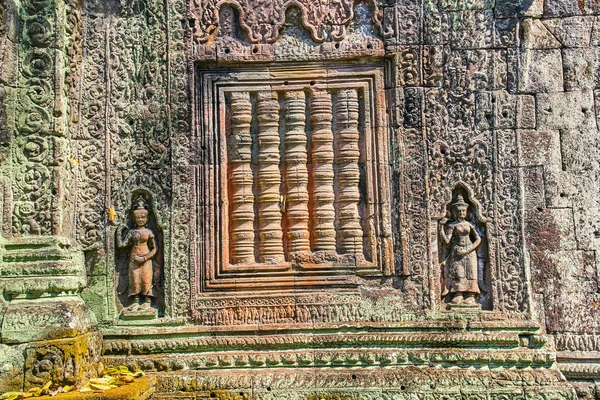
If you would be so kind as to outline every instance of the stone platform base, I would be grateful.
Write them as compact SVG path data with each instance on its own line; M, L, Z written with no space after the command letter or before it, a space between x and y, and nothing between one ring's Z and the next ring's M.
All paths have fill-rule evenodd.
M143 377L137 379L131 383L121 387L97 393L81 393L77 391L61 394L54 396L45 396L34 398L37 400L147 400L152 399L155 391L155 378L151 377Z
M200 399L204 398L270 400L360 400L365 399L392 400L496 400L542 400L575 399L575 392L558 369L552 338L542 333L538 325L531 321L510 319L502 314L478 311L473 313L444 312L404 321L320 324L285 326L237 326L217 327L195 326L166 326L158 327L120 326L104 330L104 350L102 359L105 366L127 365L132 370L140 368L157 379L156 399Z
M372 400L415 400L419 399L450 400L484 399L488 400L531 399L576 399L574 389L566 383L558 370L546 369L500 370L462 370L453 368L411 367L397 368L321 368L298 370L283 369L251 370L236 370L212 372L186 372L157 374L157 393L155 398L163 400L216 398L222 399L283 400Z

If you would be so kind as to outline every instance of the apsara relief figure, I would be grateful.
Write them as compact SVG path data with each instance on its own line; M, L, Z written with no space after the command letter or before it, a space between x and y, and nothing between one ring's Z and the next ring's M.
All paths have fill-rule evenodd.
M477 249L481 243L481 238L475 226L467 220L469 205L464 199L463 194L458 194L450 206L451 219L444 219L440 221L439 230L439 235L444 252L441 265L442 269L442 297L451 296L450 304L477 305L475 296L480 293L478 278L478 268Z
M117 231L117 247L122 248L126 248L131 247L128 270L128 296L131 301L128 310L133 311L150 308L153 295L153 266L152 259L156 256L158 248L154 233L146 227L148 220L148 211L143 196L137 196L135 203L135 208L133 212L133 216L135 228L130 230L124 225L120 225Z

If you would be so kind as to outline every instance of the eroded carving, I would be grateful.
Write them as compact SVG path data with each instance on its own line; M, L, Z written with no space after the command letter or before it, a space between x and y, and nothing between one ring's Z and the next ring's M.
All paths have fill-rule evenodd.
M319 2L315 0L278 0L274 1L238 0L233 0L226 3L234 6L240 12L240 23L252 43L272 43L278 39L281 28L285 21L285 11L292 5L301 8L303 25L309 30L313 39L318 42L329 40L342 40L346 34L347 25L351 22L354 16L354 0L345 0L330 2ZM220 24L219 10L223 7L223 3L216 0L192 0L191 12L196 18L196 41L205 42L211 39L212 35ZM372 16L373 22L381 29L383 14L375 1L369 1L374 9Z
M481 243L481 239L474 226L466 220L468 205L464 200L462 195L459 195L451 205L452 219L440 221L440 240L445 249L442 263L443 277L443 297L451 297L451 304L460 304L475 305L475 294L480 293L477 276L477 257L475 251Z
M148 313L149 318L156 316L156 311L152 307L158 308L157 300L162 267L158 260L159 248L159 237L149 226L149 218L150 212L149 195L145 193L137 193L134 197L129 226L122 224L117 227L116 234L116 246L119 251L117 257L121 264L126 266L126 279L121 280L121 286L126 289L119 291L119 295L126 296L128 305L122 317L131 316L134 312ZM124 278L125 271L121 271Z
M450 307L479 307L477 297L481 292L480 286L483 281L483 274L489 273L486 267L488 258L486 251L487 246L481 244L485 238L485 225L477 217L477 205L472 205L468 196L468 191L463 188L459 187L454 190L451 202L446 207L447 215L438 222L439 244L440 248L439 253L440 261L442 290L441 295L445 302L450 304Z

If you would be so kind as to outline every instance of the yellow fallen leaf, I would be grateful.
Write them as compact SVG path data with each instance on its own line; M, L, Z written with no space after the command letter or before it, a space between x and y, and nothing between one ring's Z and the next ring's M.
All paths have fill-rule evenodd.
M52 384L52 381L47 382L42 388L42 391L48 391Z
M42 390L42 388L38 387L33 387L35 388L30 388L27 393L30 393L37 397L41 396Z
M89 383L85 385L79 390L82 393L93 392L93 390L90 385Z
M102 372L103 375L113 375L119 372L118 371L116 368L112 367L110 368L104 369Z
M108 385L109 384L108 379L104 378L93 378L89 380L90 384L104 385Z
M18 399L18 396L23 393L21 392L7 392L0 395L0 400L13 400Z
M102 391L111 389L110 386L101 384L98 384L90 383L91 388L97 390L102 390Z

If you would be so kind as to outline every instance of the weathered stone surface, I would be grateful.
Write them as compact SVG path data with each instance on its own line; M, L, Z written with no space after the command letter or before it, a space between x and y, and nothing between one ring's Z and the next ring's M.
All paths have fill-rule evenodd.
M100 363L101 349L101 337L97 332L93 332L72 338L60 339L29 343L25 349L24 354L25 359L24 390L34 387L39 387L50 381L62 386L67 385L81 385L99 374L102 367Z
M522 8L522 12L524 16L537 17L541 17L544 12L544 0L531 0L524 3Z
M299 400L308 399L351 399L357 396L362 399L379 399L384 398L409 399L422 395L434 398L438 397L459 398L477 398L491 394L500 398L523 394L529 397L544 396L552 397L561 396L574 396L573 388L551 386L557 378L554 374L533 372L526 375L537 384L528 387L526 383L511 385L506 383L505 379L516 382L517 373L511 372L500 374L493 372L486 372L480 376L472 372L466 373L462 381L454 378L444 370L424 372L414 367L401 370L387 369L369 369L357 368L353 370L308 371L301 380L281 369L274 369L264 373L230 372L223 374L212 373L193 376L181 374L168 374L158 380L157 391L178 391L180 398L197 395L209 398L249 398L262 400L271 399ZM215 387L227 388L227 390L214 390ZM478 390L485 386L485 390Z
M519 57L518 84L518 88L519 92L528 93L563 92L563 81L562 58L560 50L556 49L554 50L527 50L522 52Z
M523 36L523 47L527 49L553 49L560 48L561 44L542 22L541 20L534 18L527 18L522 20L521 24Z
M571 48L564 49L562 53L564 66L564 80L565 90L579 90L583 89L596 88L600 82L600 70L598 62L599 48Z
M75 337L86 333L95 328L96 324L96 318L89 308L80 298L73 297L71 298L63 298L58 301L54 299L42 299L34 301L26 300L14 300L9 303L5 311L2 326L2 343L23 343L69 337Z
M543 23L548 29L560 42L563 46L569 48L586 47L590 45L592 28L595 21L596 17L588 16L590 17L571 17L546 19Z
M594 105L593 94L591 90L585 90L581 91L577 91L546 94L538 94L536 97L537 101L536 105L538 122L538 127L543 130L550 129L573 129L596 130L596 122L594 116Z
M530 95L519 95L517 97L516 124L516 128L521 129L534 129L536 126L536 121L535 98Z
M579 16L590 13L593 13L597 11L598 4L594 1L561 0L551 0L553 1L544 0L544 16L562 18L574 15Z
M5 391L19 391L23 390L23 380L25 363L24 356L24 345L16 346L8 346L0 343L0 390Z
M576 393L559 372L574 380L597 379L600 344L598 321L600 258L600 173L599 4L586 0L376 0L370 1L260 0L24 1L0 3L0 303L1 365L19 364L15 346L23 346L21 366L0 378L33 386L49 379L72 384L94 375L102 346L106 365L124 364L157 374L159 398L249 397L260 399L373 398L532 398L573 399ZM592 396L590 384L575 384L579 396Z
M547 131L547 132L536 130L521 130L519 133L519 165L523 167L556 165L560 164L561 160L560 135L558 131Z
M58 395L60 397L52 396L42 396L37 399L41 400L123 400L138 400L163 399L160 395L158 397L154 396L155 392L156 379L153 377L142 377L129 384L116 388L101 392L81 393L76 391ZM166 398L176 399L180 398L176 396L163 397ZM195 397L190 397L190 399L195 399Z

